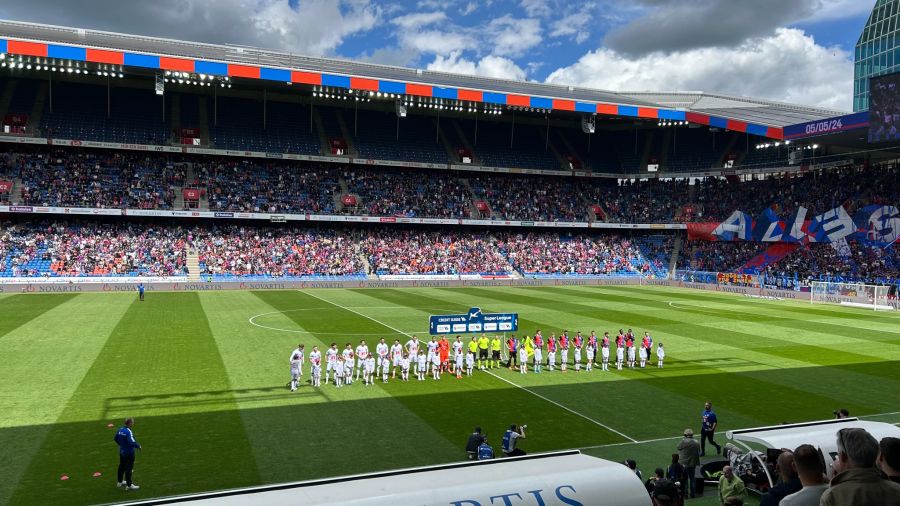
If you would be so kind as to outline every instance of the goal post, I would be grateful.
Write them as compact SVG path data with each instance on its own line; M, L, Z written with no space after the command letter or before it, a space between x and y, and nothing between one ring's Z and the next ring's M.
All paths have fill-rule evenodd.
M811 304L817 303L842 305L854 307L870 308L874 310L894 310L893 306L889 304L887 298L890 287L882 285L875 285L860 283L831 282L813 281L810 288L810 300Z

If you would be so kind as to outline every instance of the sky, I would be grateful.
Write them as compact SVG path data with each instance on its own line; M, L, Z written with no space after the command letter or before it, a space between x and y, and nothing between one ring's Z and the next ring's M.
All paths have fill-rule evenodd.
M701 91L775 100L843 111L852 110L853 49L875 0L387 0L78 0L31 0L0 3L0 18L214 43L229 43L284 50L304 55L331 57L434 70L620 91Z

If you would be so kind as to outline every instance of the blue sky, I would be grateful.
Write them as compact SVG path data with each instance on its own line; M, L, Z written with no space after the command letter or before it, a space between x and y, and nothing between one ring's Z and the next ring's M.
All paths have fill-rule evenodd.
M875 0L574 0L156 0L148 2L113 0L31 0L0 5L0 16L5 18L208 42L252 45L318 56L330 56L409 67L627 91L696 90L793 102L839 110L851 109L853 47Z

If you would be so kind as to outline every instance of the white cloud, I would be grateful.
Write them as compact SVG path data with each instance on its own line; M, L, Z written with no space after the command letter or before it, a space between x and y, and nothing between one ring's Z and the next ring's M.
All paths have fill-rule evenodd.
M518 56L535 46L541 43L542 39L540 22L536 19L519 19L506 14L502 17L493 19L484 30L493 43L492 54L504 56Z
M859 0L818 0L818 6L810 17L806 21L813 22L843 19L862 15L870 13L875 2Z
M371 0L300 0L295 10L290 8L288 0L156 0L149 2L123 2L119 0L79 0L77 9L60 9L60 0L30 0L26 2L5 2L0 8L0 13L5 18L171 38L200 42L242 44L291 51L315 56L333 54L346 37L368 31L376 26L381 16L381 8Z
M799 29L779 28L770 36L749 39L735 47L716 47L691 49L667 53L655 52L636 57L628 57L609 49L601 48L585 54L573 65L557 69L548 76L547 82L621 91L699 90L769 99L841 110L850 110L852 93L852 55L838 48L826 48L815 43L814 39Z
M591 35L590 26L593 20L591 12L595 5L589 3L584 5L580 10L555 21L551 25L550 36L554 38L563 37L572 37L576 43L580 44L586 41Z
M549 16L552 11L548 0L521 0L520 5L529 16Z
M472 13L476 11L478 9L478 5L475 1L471 1L466 4L466 6L459 12L463 16L467 16Z
M495 78L522 80L526 79L526 72L514 62L507 58L491 55L483 57L477 62L462 57L460 52L456 51L445 57L439 55L427 66L427 70L449 72Z
M396 25L407 29L423 27L443 21L447 19L447 15L441 11L436 11L432 12L425 12L408 14L394 18L391 22Z
M436 30L408 31L397 34L402 47L410 48L420 53L427 53L439 55L448 55L456 51L475 49L477 46L477 41L463 31L442 31Z

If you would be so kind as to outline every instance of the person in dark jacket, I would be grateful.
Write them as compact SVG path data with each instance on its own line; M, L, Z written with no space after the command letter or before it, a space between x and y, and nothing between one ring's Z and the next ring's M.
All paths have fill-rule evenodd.
M141 449L141 445L135 440L132 430L134 423L134 418L127 418L124 423L124 426L119 429L115 435L114 440L119 447L119 464L117 472L117 486L123 487L127 490L136 490L141 487L133 483L132 478L136 449Z
M479 426L475 427L474 431L468 438L466 445L467 456L469 460L477 460L478 447L483 443L485 439L482 433L482 428Z
M773 487L766 493L761 496L760 506L778 506L781 500L787 496L796 493L803 487L797 471L794 465L794 457L792 452L788 451L784 451L778 457L776 464L776 469L780 478L779 483Z

